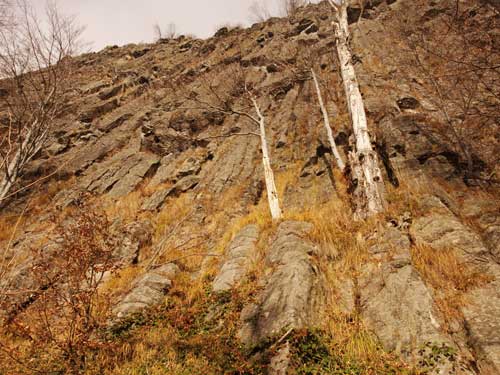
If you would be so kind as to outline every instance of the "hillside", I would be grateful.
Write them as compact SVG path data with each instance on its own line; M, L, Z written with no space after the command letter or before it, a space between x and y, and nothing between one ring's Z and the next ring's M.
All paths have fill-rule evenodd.
M364 8L350 7L351 47L374 145L381 161L387 204L386 211L365 221L353 220L351 179L335 167L310 71L313 67L321 83L335 139L344 160L352 147L352 131L336 53L332 11L326 3L306 6L289 18L274 18L246 29L223 27L206 41L183 36L142 45L113 46L74 58L76 90L70 94L67 110L58 118L46 146L28 166L16 188L21 190L0 210L0 320L0 374L371 374L496 374L500 372L500 210L498 188L499 123L499 3L494 1L370 0ZM223 110L236 105L240 112L255 114L244 90L251 88L264 115L272 165L284 218L274 222L269 212L258 127L244 115ZM427 52L416 60L414 47ZM461 121L446 121L449 113Z

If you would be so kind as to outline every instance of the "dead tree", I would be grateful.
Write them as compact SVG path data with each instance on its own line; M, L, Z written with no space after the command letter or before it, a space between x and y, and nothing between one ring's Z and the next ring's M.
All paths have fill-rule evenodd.
M178 34L176 25L173 23L169 23L165 29L161 29L163 28L157 23L153 27L155 35L157 41L165 40L174 39L176 38Z
M44 23L39 19L27 0L20 0L15 3L13 24L0 29L0 78L2 78L0 90L0 206L5 203L13 187L22 175L26 166L44 146L55 119L64 107L66 94L70 87L69 82L71 71L71 56L78 50L83 29L78 26L74 18L63 16L53 3L47 3Z
M335 33L337 40L337 53L349 111L352 123L355 141L354 150L349 153L349 162L351 170L354 188L355 217L360 218L365 218L383 211L385 206L383 181L379 163L378 157L372 146L367 124L367 120L364 105L352 59L349 43L350 37L347 12L349 1L345 0L340 1L328 0L336 12Z
M250 120L254 125L258 126L259 132L251 132L234 133L212 137L209 138L220 138L234 136L258 136L261 142L262 158L264 171L264 175L269 206L271 214L273 220L279 220L283 217L279 202L279 198L271 165L271 160L267 142L265 118L256 96L252 89L246 84L244 75L238 68L235 71L230 74L235 79L230 83L235 87L225 87L217 88L209 82L205 80L203 85L204 92L192 92L184 97L189 101L196 103L198 109L207 109L230 115L236 115ZM237 106L240 98L244 98L248 105Z
M311 71L316 90L318 97L319 104L321 109L324 122L324 126L327 133L328 138L332 152L336 161L337 165L342 172L345 168L345 164L340 154L339 154L331 128L328 113L322 97L321 90L315 73L313 68L311 68Z
M299 8L307 4L309 2L305 0L280 0L281 4L282 12L287 16L292 16L296 13Z
M270 18L271 14L267 5L262 2L256 1L254 1L249 8L250 14L250 18L252 21L259 22L264 22Z

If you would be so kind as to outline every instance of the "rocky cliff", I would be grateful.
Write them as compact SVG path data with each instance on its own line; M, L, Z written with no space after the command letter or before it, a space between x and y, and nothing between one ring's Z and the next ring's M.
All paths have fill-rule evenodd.
M412 52L405 43L404 30L415 36L420 29L432 43L450 43L445 21L459 11L467 28L494 42L489 59L498 59L498 3L483 1L378 1L350 8L352 48L374 143L383 163L387 205L386 213L362 223L352 219L348 178L335 168L309 71L313 66L321 80L336 140L344 157L350 146L351 129L337 63L331 11L326 3L305 7L291 17L256 24L247 29L224 27L208 40L180 37L146 45L116 46L75 58L75 84L66 113L58 119L47 145L32 162L18 185L31 187L18 193L0 213L1 274L0 287L4 327L0 374L31 373L35 367L47 373L66 373L68 352L61 343L67 329L63 304L49 304L52 287L58 283L71 290L73 278L61 281L60 254L69 254L76 264L82 259L67 249L90 249L105 242L111 257L94 259L99 316L78 357L80 373L97 374L497 374L500 370L500 216L497 188L494 181L498 151L498 123L481 122L481 132L463 133L474 147L473 176L438 106L443 103L409 62ZM285 219L272 223L267 204L259 139L254 124L242 115L225 113L214 104L220 95L238 98L243 84L256 92L266 120L268 142ZM48 326L61 332L45 342L39 328ZM81 210L92 212L86 220L79 218ZM88 291L89 282L78 287Z

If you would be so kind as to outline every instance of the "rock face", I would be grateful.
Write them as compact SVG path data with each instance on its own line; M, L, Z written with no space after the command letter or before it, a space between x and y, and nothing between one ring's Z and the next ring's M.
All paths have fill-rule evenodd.
M265 338L277 335L286 329L308 327L314 323L321 289L318 277L318 271L311 261L311 256L316 250L315 246L304 237L312 229L312 225L304 222L284 222L279 225L275 238L270 246L267 258L268 265L273 269L272 273L266 281L266 286L260 295L258 304L246 306L242 312L241 317L243 324L240 332L240 336L243 343L248 344L256 343Z
M341 250L327 259L315 256L318 247L307 238L313 226L304 222L284 221L263 229L260 210L266 201L261 149L257 126L244 115L224 113L226 104L255 115L242 90L245 86L253 91L264 114L272 164L285 217L300 217L331 203L347 202L344 179L331 156L307 63L312 62L328 94L328 110L341 155L348 154L352 132L337 65L332 56L336 43L329 4L323 2L301 8L295 16L256 24L246 30L223 28L211 39L204 41L186 37L162 40L154 44L116 47L74 58L76 89L69 97L70 109L58 119L48 145L34 158L23 175L22 185L40 188L20 192L0 214L0 301L10 306L1 313L21 310L35 299L40 287L32 273L36 261L24 250L48 236L47 211L58 216L85 196L112 216L116 267L161 263L163 259L177 259L180 269L172 263L152 270L135 280L129 291L116 302L113 314L118 321L163 301L177 272L184 272L183 281L201 276L211 250L242 220L247 223L226 247L216 278L211 283L215 299L226 300L245 280L249 268L264 260L262 276L252 294L253 303L233 313L241 314L240 339L249 346L293 328L313 327L324 288L328 288L314 262L318 258L335 266ZM375 236L363 239L368 243L354 277L339 281L339 306L346 315L355 314L386 350L397 352L408 362L417 363L425 356L428 342L457 350L457 362L441 362L435 372L441 375L500 374L500 217L497 197L463 183L464 158L443 131L438 98L424 92L424 81L405 71L409 67L393 57L406 58L408 53L395 35L401 20L414 24L434 38L445 15L460 13L460 22L481 23L496 1L369 0L349 7L353 58L367 112L369 130L386 169L384 178L395 186L387 189L389 209L372 228ZM436 251L455 250L462 263L490 280L463 293L464 302L451 329L443 317L440 292L420 269L411 255L422 246ZM279 354L271 362L269 371L285 375L293 351L292 340L280 343ZM498 14L493 15L485 38L494 53L498 36ZM482 169L481 149L498 145L498 136L473 146L479 156L474 165ZM350 222L348 212L344 230L353 236L361 236L365 226ZM25 219L34 229L12 223L26 207ZM3 267L14 258L10 253L19 255L7 278ZM232 99L214 107L219 97L229 92ZM0 107L0 129L7 123L6 111ZM196 97L214 105L205 107L188 99ZM477 102L494 100L495 94L485 98L477 91ZM156 251L153 259L146 259L148 245ZM407 211L402 219L389 219L395 210L398 216ZM4 226L17 233L12 241ZM272 235L268 244L259 236ZM10 93L0 88L0 99Z
M143 247L151 242L153 230L152 224L148 221L142 222L134 222L127 225L124 228L120 228L119 232L121 232L119 243L113 254L114 258L118 260L122 264L129 264L136 263L139 256L139 252Z
M213 291L218 292L229 290L237 284L245 275L252 257L255 257L256 245L259 235L259 228L255 225L248 225L238 232L238 233L228 246L226 250L226 255L227 259L223 264L212 284Z
M411 233L417 242L429 245L438 251L443 248L453 248L459 251L460 258L466 265L491 278L490 282L483 286L471 290L467 295L467 302L462 309L464 320L464 329L468 340L468 344L472 349L481 372L485 374L492 374L500 372L500 348L497 333L500 329L500 322L498 318L500 311L500 267L497 262L495 245L489 248L484 244L480 235L463 223L436 197L429 197L422 203L428 210L427 215L415 221L411 228ZM498 227L494 224L498 222L498 212L493 213L496 203L491 201L485 204L491 209L484 210L484 215L478 214L480 205L485 205L484 201L466 201L462 208L464 216L471 218L478 217L479 221L483 220L483 226L479 226L483 231L483 237L487 240L499 235Z
M379 240L380 245L376 245L372 249L380 260L379 267L370 264L364 271L359 281L360 307L363 320L371 330L373 330L386 348L408 355L419 350L427 342L449 343L451 341L441 333L436 311L434 310L432 295L419 275L411 265L410 246L409 238L405 234L394 228L389 228L382 235ZM406 330L401 330L400 326L405 326Z
M483 374L495 374L500 372L500 344L498 332L500 332L500 322L498 318L500 314L500 267L495 265L488 268L489 274L494 276L495 280L485 287L472 291L469 296L470 300L463 310L465 320L471 346L475 349L476 357Z
M147 273L135 281L130 291L120 302L113 310L113 315L117 321L141 312L148 307L160 303L162 299L168 291L172 284L172 280L180 270L175 264L166 264Z

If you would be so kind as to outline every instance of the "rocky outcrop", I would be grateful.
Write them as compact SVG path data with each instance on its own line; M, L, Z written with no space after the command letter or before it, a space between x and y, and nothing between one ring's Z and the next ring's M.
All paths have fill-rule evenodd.
M463 309L466 330L469 344L473 349L482 374L496 374L500 372L500 342L498 332L500 332L500 293L500 266L494 265L489 267L487 272L494 277L493 281L484 287L471 291L468 296L468 303Z
M148 307L160 303L172 285L172 281L179 271L179 268L174 264L167 264L148 272L135 281L130 290L125 296L113 309L113 315L115 320L119 321L126 318L143 311Z
M420 276L411 264L410 243L408 236L395 228L388 228L380 236L376 244L371 247L371 251L378 260L378 265L372 263L367 265L358 281L359 303L362 318L368 328L374 332L386 349L404 354L408 358L415 354L428 342L446 343L453 346L450 339L441 332L438 314L434 309L433 298L431 293ZM406 328L401 331L401 325Z
M112 256L120 263L124 265L137 263L140 250L151 242L153 231L153 227L150 221L144 221L140 222L133 222L118 230L117 236L119 241Z
M142 206L142 210L149 211L154 211L160 209L168 197L175 197L192 189L197 186L201 179L197 176L188 176L178 181L175 185L169 188L157 190L153 195L145 200Z
M490 251L484 245L480 236L471 229L463 224L447 207L440 199L434 196L426 196L421 201L421 206L429 210L426 215L415 220L411 227L411 234L417 244L426 244L438 248L453 248L461 251L463 257L472 262L482 262L487 260Z
M475 288L467 293L467 303L461 308L464 320L462 328L467 339L467 344L472 350L481 372L485 374L493 374L500 371L500 346L497 333L500 329L500 322L498 318L500 311L500 267L497 263L495 250L496 246L488 248L483 242L481 236L470 227L466 225L436 197L430 196L423 200L422 205L428 209L426 216L416 220L411 228L411 234L417 242L431 246L438 251L444 248L452 248L457 250L461 261L471 268L490 279L486 284ZM481 205L480 201L472 202L467 200L463 207L463 214L471 218L478 217L481 223L481 217L486 217L486 224L483 228L486 240L498 235L498 230L495 224L497 215L493 213L492 206L495 207L495 203L490 201L488 209L482 215L478 209Z
M259 228L255 225L248 225L240 230L233 240L229 244L225 252L227 259L223 264L212 284L213 291L220 292L229 290L237 284L245 275L248 269L252 257L255 257L256 249L256 245L259 235Z
M313 263L311 257L317 249L306 237L307 233L312 230L312 225L304 222L284 222L279 225L276 235L270 246L266 260L272 272L266 280L265 287L258 297L258 302L245 307L241 313L242 325L240 332L241 341L246 344L254 344L264 339L278 334L287 329L308 327L314 324L321 290L319 271Z

